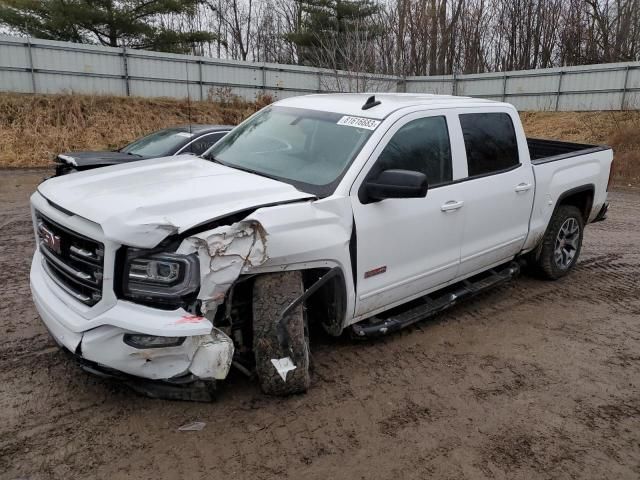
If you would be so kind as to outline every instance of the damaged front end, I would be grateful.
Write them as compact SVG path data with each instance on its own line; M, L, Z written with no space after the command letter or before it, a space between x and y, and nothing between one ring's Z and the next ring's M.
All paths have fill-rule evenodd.
M85 370L111 378L118 378L137 391L155 397L191 400L208 400L216 381L226 378L234 360L235 349L231 328L213 326L218 306L223 303L228 290L246 268L262 264L266 259L266 233L257 222L243 221L187 236L171 236L152 249L104 245L108 265L109 250L113 251L113 274L106 267L104 276L105 294L102 304L86 308L71 302L60 285L61 280L53 275L47 263L55 260L62 270L73 258L66 256L67 245L54 257L50 252L45 256L40 250L50 248L40 240L32 263L31 287L35 304L45 324L57 343L76 357ZM72 246L76 255L82 254L81 248Z
M289 270L304 270L305 284L339 264L350 278L347 244L352 230L349 199L326 200L298 190L286 183L186 156L52 179L44 182L30 198L37 246L32 265L31 285L34 301L43 321L58 343L77 356L93 371L127 376L138 384L149 381L168 383L213 382L226 377L233 363L247 374L252 372L252 289L258 275ZM343 315L318 309L336 331L342 328Z
M113 370L124 373L122 380L137 391L154 397L194 399L208 399L216 380L225 379L234 360L235 348L233 326L228 323L220 328L215 327L219 307L223 304L230 288L236 283L241 274L249 268L261 265L267 260L266 247L266 233L260 224L254 221L242 221L229 225L223 225L187 236L181 235L179 244L171 236L157 248L150 251L131 249L125 251L120 296L147 306L162 309L182 309L189 313L178 318L173 324L192 324L209 323L210 333L185 337L176 337L123 333L118 328L104 327L85 334L82 341L83 352L81 365L88 371L100 371L95 365L108 365L110 371L101 373L113 377ZM128 378L128 371L137 377L154 378L153 382ZM186 361L190 362L187 372L179 371ZM176 250L169 252L162 251L171 243ZM242 363L235 362L242 370ZM95 364L87 365L86 360Z
M102 376L120 379L137 391L155 397L190 400L211 400L211 387L218 381L227 377L233 360L235 348L231 338L213 325L207 318L189 313L183 309L169 310L158 309L120 300L113 306L89 320L71 308L64 297L59 296L54 284L43 268L43 258L37 251L31 269L31 288L35 305L46 327L59 345L74 355L84 369Z
M50 247L45 239L39 238L31 273L31 287L35 304L45 324L58 343L77 358L85 370L122 381L139 392L154 397L191 400L211 400L211 386L228 376L232 365L250 376L255 370L252 300L254 282L263 274L293 270L302 270L305 289L311 289L295 303L309 302L309 318L336 336L341 332L346 311L352 308L352 299L346 296L345 280L350 278L348 245L352 236L348 200L326 202L296 201L241 210L203 223L175 222L168 218L132 224L124 220L97 224L77 216L72 217L53 207L38 193L31 198L35 224L39 214L51 219L51 239L61 233L61 252L41 251ZM102 280L102 296L96 303L84 305L72 299L47 267L48 260L79 266L67 253L72 245L76 255L92 255L91 261L97 262ZM283 352L287 351L288 338L279 334ZM281 312L279 323L287 322L287 312Z

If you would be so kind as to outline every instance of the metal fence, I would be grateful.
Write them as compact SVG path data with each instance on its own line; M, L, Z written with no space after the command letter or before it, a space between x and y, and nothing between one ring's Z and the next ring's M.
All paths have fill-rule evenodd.
M390 91L463 95L508 101L521 110L640 110L640 62L635 62L482 74L421 77L401 77L328 70L301 66L237 61L35 39L0 35L0 91L31 93L59 93L63 92L153 97L192 98L200 101L218 95L221 89L250 100L264 92L279 98L310 93L344 91Z
M606 110L640 110L640 62L619 63L555 68L494 73L428 77L410 77L406 79L406 92L424 92L472 96L504 101L514 104L521 111L583 111Z

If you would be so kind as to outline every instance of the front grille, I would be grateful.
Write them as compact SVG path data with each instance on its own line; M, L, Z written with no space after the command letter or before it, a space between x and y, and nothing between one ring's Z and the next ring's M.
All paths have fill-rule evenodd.
M89 305L95 305L102 297L102 288L104 261L104 248L103 244L63 227L37 212L36 217L39 248L43 256L45 270L58 286L82 303Z

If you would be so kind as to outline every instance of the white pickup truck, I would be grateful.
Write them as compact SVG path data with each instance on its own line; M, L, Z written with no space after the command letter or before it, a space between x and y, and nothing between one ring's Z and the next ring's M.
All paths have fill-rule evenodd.
M612 152L609 148L526 138L516 110L509 104L462 97L394 94L337 94L303 96L279 101L253 115L201 157L186 156L149 160L50 179L41 184L30 200L37 243L31 271L31 288L35 304L51 335L89 371L125 379L133 387L152 395L205 400L216 380L225 379L232 365L248 374L256 374L264 392L275 395L302 392L310 386L308 325L321 325L334 336L346 330L361 338L386 334L427 317L475 293L514 277L524 259L549 280L568 274L578 260L585 224L605 218Z

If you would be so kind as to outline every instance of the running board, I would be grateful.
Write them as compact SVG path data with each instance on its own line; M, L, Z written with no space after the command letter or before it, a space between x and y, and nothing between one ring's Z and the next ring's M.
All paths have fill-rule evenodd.
M420 298L422 304L386 318L373 317L352 325L352 333L357 338L369 338L382 336L396 331L432 316L456 304L459 300L469 298L498 285L508 282L520 273L520 265L516 262L512 262L498 270L493 269L480 275L458 283L446 288L446 292L436 296L432 294Z

